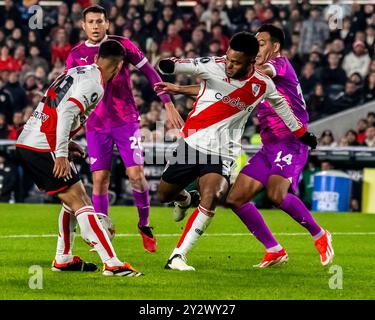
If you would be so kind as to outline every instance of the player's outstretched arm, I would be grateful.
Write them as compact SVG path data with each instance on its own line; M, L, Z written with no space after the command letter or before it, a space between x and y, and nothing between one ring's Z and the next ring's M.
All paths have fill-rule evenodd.
M159 82L154 85L154 89L157 93L158 95L167 94L173 94L171 95L181 94L195 97L199 94L200 86L201 85L188 85L182 86L167 82Z
M175 74L179 73L191 75L199 76L204 79L208 79L210 76L210 68L216 65L215 61L213 57L207 57L192 59L178 59L174 57L169 58L160 60L157 66L158 70L163 74Z
M275 111L284 122L286 125L295 135L301 142L311 147L311 149L315 149L317 145L317 139L313 133L307 132L306 128L302 124L294 114L287 101L283 96L278 93L275 86L271 80L267 84L267 90L265 98L270 104L274 109Z

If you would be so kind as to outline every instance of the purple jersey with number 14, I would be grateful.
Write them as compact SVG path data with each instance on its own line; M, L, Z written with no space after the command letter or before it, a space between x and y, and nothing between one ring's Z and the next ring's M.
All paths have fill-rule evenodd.
M292 191L296 192L300 176L308 157L308 147L298 140L272 108L267 102L263 102L258 105L258 117L260 125L263 146L249 161L247 165L240 172L262 183L264 187L267 187L270 176L275 175L281 176L290 181ZM306 129L308 122L308 114L306 110L299 82L294 70L287 58L279 56L265 63L272 69L273 73L272 79L276 86L276 90L287 100L294 114L298 120Z
M148 61L142 52L128 39L124 37L108 35L103 41L108 39L112 40L116 40L122 44L126 52L125 61L124 65L117 76L111 81L106 84L104 96L102 100L88 119L86 126L87 131L109 131L113 128L122 126L128 123L132 123L137 121L139 116L138 109L133 97L130 79L129 68L129 63L135 66L139 69ZM94 62L95 57L98 53L100 44L92 45L86 41L81 43L72 49L66 63L66 68L69 69L77 66L91 64Z
M287 100L293 112L297 118L307 130L308 120L308 116L299 81L292 66L286 57L280 56L266 62L265 65L269 66L273 70L274 76L272 79L276 86L277 91ZM280 118L268 102L265 101L258 105L258 116L261 132L261 136L263 144L279 142L281 139L288 138L296 140L297 139Z

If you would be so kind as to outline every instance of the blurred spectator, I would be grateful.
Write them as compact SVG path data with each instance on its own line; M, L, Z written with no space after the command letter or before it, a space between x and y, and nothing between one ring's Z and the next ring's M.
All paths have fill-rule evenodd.
M314 92L309 96L306 104L308 113L309 115L309 119L310 121L314 121L323 117L327 114L329 113L330 106L329 101L324 92L324 88L322 84L321 83L317 83L314 89Z
M191 41L192 46L199 56L204 56L206 52L207 54L208 49L205 40L205 36L203 32L199 27L198 29L198 27L193 30Z
M27 98L26 93L24 89L21 85L19 81L19 73L17 72L11 72L9 75L9 79L5 86L4 85L4 90L8 91L10 95L14 111L20 111L24 109L26 107L27 103Z
M12 100L10 94L7 90L3 88L4 84L2 80L0 78L0 114L4 115L7 123L11 123L14 110L12 103Z
M19 66L18 64L9 53L9 49L7 46L3 46L0 51L0 71L15 71L19 70Z
M354 130L351 129L346 132L345 137L348 146L360 146L360 144L357 140L357 134L355 130Z
M0 139L8 139L9 134L8 127L6 123L6 119L5 115L0 113Z
M322 47L324 43L329 37L329 30L327 24L321 18L321 13L315 6L310 13L310 18L302 23L302 26L300 39L299 52L303 55L308 55L311 51L312 46L316 44Z
M367 115L368 126L372 126L375 125L375 112L369 112Z
M365 145L369 147L375 147L375 127L374 125L367 127L365 134Z
M337 144L334 139L334 137L332 133L333 132L329 130L325 130L322 134L318 141L318 145L321 146L326 146L333 147L337 146Z
M163 51L174 52L178 48L183 48L183 42L181 37L177 34L175 25L172 23L168 25L166 38L161 42L160 46L160 50Z
M4 2L4 6L0 6L0 26L2 27L8 19L11 19L15 21L15 25L20 25L21 23L21 16L20 12L12 0L5 0Z
M9 134L8 139L12 140L16 140L21 132L23 128L24 124L23 113L21 112L15 112L13 116L13 124L9 125L8 128Z
M314 64L310 62L307 62L303 68L302 75L299 80L300 80L301 88L304 95L306 101L314 90L318 80L314 72Z
M229 46L230 39L224 34L223 35L223 30L221 25L219 24L217 24L213 26L211 30L212 35L212 39L220 42L220 48L221 52L225 53L227 50Z
M375 99L375 72L371 72L373 73L370 73L364 85L364 102L366 102L371 101Z
M56 38L53 42L51 48L51 64L55 64L56 60L66 61L67 58L71 49L72 49L72 45L67 41L67 37L66 33L64 29L59 29L56 33Z
M146 54L149 61L154 67L160 59L161 58L160 54L159 47L158 43L156 41L152 41L149 46Z
M203 13L200 18L200 22L202 22L206 24L207 25L211 19L213 14L215 14L214 11L219 12L220 21L221 25L225 26L229 28L231 27L231 23L229 18L227 12L223 10L225 5L225 1L221 0L210 0L209 3L207 10L203 12Z
M240 5L240 0L233 0L232 3L231 7L226 7L225 10L227 13L231 22L235 25L242 25L244 22L245 10L245 6Z
M249 31L258 29L261 24L261 21L256 17L256 13L253 7L247 7L245 12L244 21L244 22L237 27L237 31Z
M18 178L17 169L12 162L8 161L7 156L5 152L0 151L0 202L9 202L14 196L15 191L17 187L17 176Z
M343 87L341 88L344 88L347 78L346 74L344 70L340 65L340 56L336 53L331 51L328 55L328 66L322 69L321 74L321 81L323 85L328 87L334 85L339 85Z
M348 76L350 76L357 71L362 77L366 77L369 67L371 60L364 43L361 41L356 41L353 45L353 51L352 51L344 57L343 64L343 68Z
M321 163L321 171L326 171L333 170L334 168L334 167L333 163L329 160L323 160Z
M360 144L364 144L365 140L365 133L368 126L368 122L367 119L360 119L357 123L357 140Z
M360 90L356 87L356 84L348 80L345 86L345 91L342 93L333 101L332 106L330 113L333 113L342 111L350 108L355 106L359 104L361 100Z

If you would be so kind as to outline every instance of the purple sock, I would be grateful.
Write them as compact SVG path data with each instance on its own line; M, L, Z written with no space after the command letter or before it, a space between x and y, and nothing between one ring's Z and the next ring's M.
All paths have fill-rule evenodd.
M138 226L142 227L143 226L147 226L149 222L148 220L149 216L150 203L149 190L144 190L146 191L140 192L138 191L133 189L133 195L136 207L137 207L139 216L139 221Z
M288 193L281 204L279 208L289 214L292 218L309 231L312 236L314 236L321 232L321 227L317 224L309 211L306 207L304 203L296 196L292 194Z
M94 208L96 213L101 213L107 216L108 216L109 201L108 194L108 193L100 195L93 194L92 196L92 200Z
M253 235L264 245L266 249L268 249L279 245L279 244L272 234L260 213L253 203L246 203L239 208L235 212Z

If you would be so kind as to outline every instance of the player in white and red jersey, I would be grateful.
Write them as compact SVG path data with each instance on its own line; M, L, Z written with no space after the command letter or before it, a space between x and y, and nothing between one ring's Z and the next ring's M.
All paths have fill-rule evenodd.
M200 92L182 130L183 137L180 141L172 157L169 158L158 189L158 195L161 202L177 201L182 205L190 200L189 196L184 187L198 178L198 186L201 197L200 204L188 220L185 230L177 246L171 255L166 265L166 269L189 270L194 270L193 266L188 266L186 262L186 255L193 245L206 229L212 219L217 203L224 198L228 190L230 173L233 163L239 154L241 147L240 142L246 122L250 114L257 104L264 99L270 102L274 109L292 132L305 143L311 145L316 143L316 138L308 132L293 114L287 102L277 91L271 79L254 68L255 58L258 52L259 45L255 37L245 31L233 36L226 57L208 57L193 59L171 59L161 60L159 64L160 71L167 74L184 73L198 76L202 79ZM163 90L161 83L161 88L157 86L157 90Z
M71 50L66 62L66 69L92 63L98 51L100 43L108 39L114 39L121 43L125 51L125 62L119 73L106 87L103 98L87 122L86 127L87 148L93 180L93 190L92 199L95 210L107 216L109 212L109 200L108 193L114 145L116 146L125 166L131 187L135 206L137 207L139 220L137 226L143 240L144 248L150 252L157 251L157 241L152 232L152 227L149 226L150 203L149 188L144 173L144 160L139 123L139 111L133 96L131 83L129 66L133 65L146 77L151 86L161 81L160 76L141 51L131 40L125 37L105 34L109 28L109 20L105 9L96 5L85 8L82 14L82 27L88 39L80 43ZM180 129L184 121L176 110L168 94L164 94L159 96L164 105L169 119L174 127ZM109 219L104 217L103 222Z
M123 48L119 42L110 39L101 44L96 62L91 65L73 68L58 77L51 85L27 122L17 141L16 146L17 153L25 169L30 175L38 187L50 194L56 194L62 202L63 206L61 210L59 221L59 233L56 254L52 267L52 271L97 271L97 266L91 263L87 263L77 256L72 256L72 247L75 228L78 222L82 237L95 248L104 264L103 275L132 276L142 275L127 263L120 262L106 232L95 213L94 209L76 170L73 164L69 162L69 140L80 128L103 97L105 84L115 77L123 66L125 53ZM76 152L81 150L73 147Z
M334 253L329 232L319 226L301 200L293 194L298 184L299 178L308 156L307 146L302 143L296 138L267 101L263 101L258 106L258 116L260 123L263 148L250 159L248 164L242 169L228 195L226 202L234 211L253 234L265 246L266 252L263 260L254 267L268 267L288 261L288 255L285 250L277 241L265 223L259 211L251 201L259 191L266 189L268 197L281 209L285 211L302 226L308 230L313 237L323 265L330 263L334 257ZM264 24L258 31L256 35L260 48L258 53L256 66L272 78L276 86L276 90L285 97L294 113L307 128L308 117L299 82L295 73L287 58L280 55L284 40L283 30L272 25ZM164 92L197 96L199 92L199 85L185 86L178 86L168 83L164 83ZM176 221L182 220L190 204L182 208L176 203L175 212Z

